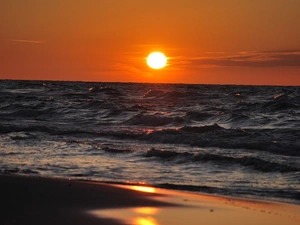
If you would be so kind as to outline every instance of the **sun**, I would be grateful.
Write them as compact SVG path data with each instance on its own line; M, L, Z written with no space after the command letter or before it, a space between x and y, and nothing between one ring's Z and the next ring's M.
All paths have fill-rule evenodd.
M148 66L154 69L160 69L166 66L167 62L167 58L166 57L163 53L159 52L152 52L147 58L147 62Z

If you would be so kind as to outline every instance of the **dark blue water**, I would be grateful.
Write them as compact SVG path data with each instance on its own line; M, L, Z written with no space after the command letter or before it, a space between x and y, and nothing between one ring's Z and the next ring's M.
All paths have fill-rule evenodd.
M153 186L234 196L247 197L295 203L300 205L300 87L246 86L213 85L157 84L120 83L99 83L32 81L15 81L1 80L0 85L0 169L1 173L100 180L106 182L142 184L146 183Z

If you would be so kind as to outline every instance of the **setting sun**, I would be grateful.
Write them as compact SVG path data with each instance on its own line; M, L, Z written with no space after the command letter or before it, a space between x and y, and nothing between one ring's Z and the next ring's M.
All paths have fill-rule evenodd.
M147 58L147 62L148 66L154 69L160 69L166 66L167 60L166 56L163 53L159 52L152 52Z

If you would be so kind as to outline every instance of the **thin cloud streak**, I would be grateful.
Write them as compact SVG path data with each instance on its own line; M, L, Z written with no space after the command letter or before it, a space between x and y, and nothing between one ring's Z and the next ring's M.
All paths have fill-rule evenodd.
M296 50L292 51L286 51L252 52L241 52L234 54L226 54L222 55L218 54L214 56L201 57L197 57L189 59L188 61L190 64L197 65L203 67L211 66L236 67L300 67L300 50Z
M45 44L46 42L47 41L37 40L33 40L19 39L8 39L8 41L13 42L25 43L38 44Z

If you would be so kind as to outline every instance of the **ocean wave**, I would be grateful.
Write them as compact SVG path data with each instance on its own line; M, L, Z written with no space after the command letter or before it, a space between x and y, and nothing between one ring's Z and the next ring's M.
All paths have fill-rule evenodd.
M180 153L173 151L163 150L159 150L152 148L146 152L145 157L156 157L164 159L169 159L177 157L186 158L193 162L212 162L223 163L232 165L233 163L243 165L241 166L250 167L253 169L265 172L277 172L275 171L284 172L295 172L300 171L300 168L274 162L270 162L265 160L254 157L244 156L239 158L235 158L230 156L219 155L207 153L201 153L195 154L186 152Z
M154 157L165 158L169 158L177 156L182 154L183 153L179 153L174 151L158 150L153 148L149 150L148 150L144 156L147 157ZM188 156L190 156L189 152L188 154L187 152Z
M257 170L265 172L273 172L277 171L282 172L295 172L300 171L300 168L283 164L278 163L274 162L270 162L265 160L253 157L246 156L236 160L243 166L248 166L252 167Z
M32 134L27 132L23 132L22 134L22 132L18 132L17 135L13 135L9 137L13 140L25 140L34 139L38 139L37 135Z
M166 183L163 183L155 185L160 188L171 189L176 190L180 190L196 192L212 193L216 194L220 194L227 195L230 190L225 188L213 187L202 185L203 186L197 185L178 184Z
M138 114L132 118L122 123L123 124L130 125L134 125L153 126L164 126L174 124L180 124L184 122L184 118L178 117L170 117L155 115L150 115Z
M293 110L294 109L298 110L299 105L297 105L291 102L279 101L272 101L265 103L261 106L260 110L264 112L268 112L281 111Z
M164 91L158 90L150 90L142 97L147 98L158 97L162 97L165 93Z
M89 90L90 93L99 93L112 96L117 96L119 97L125 95L122 92L115 88L107 86L103 86L99 87L95 86L96 87L90 87Z
M197 127L193 127L185 126L179 129L170 129L156 130L148 134L141 137L144 140L155 142L177 144L187 144L192 146L207 147L218 147L228 149L249 149L259 151L263 151L290 156L300 156L300 144L299 140L292 142L288 139L294 139L295 135L299 134L299 130L289 130L286 132L285 130L259 129L258 130L252 129L242 130L244 129L226 129L216 124L212 125L209 125Z
M118 154L127 153L131 153L134 151L130 149L120 149L116 148L102 147L101 149L106 152L113 153L120 153Z
M21 126L17 124L11 124L9 125L2 125L0 128L0 133L3 134L19 132L29 132L31 131L35 133L38 132L55 133L55 130L52 129L48 127L40 125L24 125L24 124Z
M198 127L195 127L185 126L179 129L179 131L189 132L194 133L204 133L218 131L224 130L226 129L222 127L215 123L216 124L211 125L207 125Z
M210 113L206 112L190 111L186 113L185 117L191 120L200 121L208 120L209 119L215 116L215 114Z
M53 114L51 109L43 109L23 108L24 109L19 109L15 111L10 113L9 116L9 117L20 118L32 118L36 119L43 118L51 118L51 114L52 116Z
M236 123L234 124L238 123L239 127L240 126L246 123L252 124L251 123L251 118L248 116L244 114L240 113L228 112L230 113L222 113L219 117L219 121L225 124L229 124Z
M8 168L0 169L0 174L39 174L39 172L35 170L29 169L22 169L20 168L17 167L13 168Z
M231 129L227 129L217 124L201 126L179 126L187 122L179 117L165 117L145 115L138 115L128 120L124 123L119 125L120 127L110 127L109 123L102 120L102 123L91 120L95 123L89 127L80 125L85 123L85 121L77 122L77 126L67 123L63 123L58 121L50 124L46 121L33 122L29 120L21 124L17 121L12 121L4 123L0 126L0 133L4 134L20 132L29 132L35 137L39 136L38 132L46 133L50 135L83 136L91 138L100 137L111 137L124 139L133 139L137 141L146 141L150 143L185 144L185 145L203 147L217 147L227 149L247 149L260 152L269 152L275 154L289 156L300 156L300 140L298 139L300 132L298 129L243 129L237 128ZM147 129L143 131L143 129L139 131L131 126L140 126L153 127L150 132ZM176 126L180 127L173 129L156 129L160 126ZM110 115L112 119L118 115L126 118L128 115L123 116L121 111L116 111L114 116ZM15 134L16 137L23 135Z
M176 99L185 98L189 98L193 97L198 96L198 94L194 92L190 92L176 91L177 90L171 91L153 90L151 89L142 97L147 98L152 98L167 99L171 99L169 100Z
M260 100L255 98L251 99L245 99L238 101L236 105L235 104L236 109L240 112L245 112L246 114L253 113L251 115L252 117L254 112L255 114L259 113L264 114L266 113L291 112L292 110L299 111L300 101L300 96L298 93L294 92L289 94L285 93L280 93L270 98L264 98L263 100L257 101Z
M124 113L125 110L124 109L112 108L113 109L109 109L105 114L105 117L112 117L119 116Z

